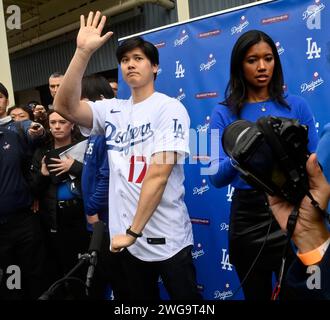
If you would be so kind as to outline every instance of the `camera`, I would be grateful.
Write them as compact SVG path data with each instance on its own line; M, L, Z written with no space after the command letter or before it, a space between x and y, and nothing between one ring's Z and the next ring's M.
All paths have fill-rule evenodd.
M308 177L306 170L306 162L310 154L307 147L308 141L308 127L300 124L298 120L281 117L268 116L258 119L256 123L244 120L238 120L229 125L224 131L222 138L222 144L225 152L231 158L232 164L240 173L242 178L248 183L257 189L262 190L271 195L278 195L294 205L298 205L309 190Z

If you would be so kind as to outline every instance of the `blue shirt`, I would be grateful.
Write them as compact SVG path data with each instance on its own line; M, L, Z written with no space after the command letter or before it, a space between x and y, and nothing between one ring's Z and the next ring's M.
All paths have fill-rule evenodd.
M214 108L211 118L211 129L217 129L211 132L211 170L216 173L210 176L211 183L218 188L231 184L234 188L243 189L251 189L252 187L239 177L238 171L232 165L229 158L225 153L221 141L224 130L227 126L238 119L227 106L219 105ZM263 102L253 103L246 103L241 111L239 119L255 122L261 117L273 115L273 116L290 118L294 119L298 119L300 123L308 126L308 137L309 139L308 148L310 152L315 152L318 142L318 138L313 115L306 101L301 97L293 95L287 95L286 100L290 109L271 100ZM217 147L219 157L212 155L212 148L214 151Z
M99 214L99 218L104 222L107 223L108 219L108 203L109 181L109 167L104 135L99 135L97 136L90 136L88 140L87 147L84 157L82 176L82 190L84 203L85 213L89 215Z

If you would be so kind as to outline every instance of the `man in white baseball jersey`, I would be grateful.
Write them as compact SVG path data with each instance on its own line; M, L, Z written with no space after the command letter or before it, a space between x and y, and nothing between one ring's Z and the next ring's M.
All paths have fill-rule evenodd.
M131 89L131 96L129 100L112 99L99 101L95 103L80 101L81 79L92 54L111 37L112 31L101 36L106 18L99 13L90 12L86 22L84 16L81 16L81 25L77 40L77 49L65 75L55 99L56 110L69 120L78 123L84 135L105 133L110 169L109 204L109 226L111 238L111 250L118 253L120 264L119 276L122 280L120 299L137 300L159 300L158 279L160 275L171 299L201 299L197 289L195 271L191 255L191 249L193 244L192 227L184 201L184 175L182 162L189 151L189 132L190 120L185 108L180 102L163 94L155 92L154 85L159 63L158 50L154 45L138 37L124 41L117 50L117 56L124 79Z

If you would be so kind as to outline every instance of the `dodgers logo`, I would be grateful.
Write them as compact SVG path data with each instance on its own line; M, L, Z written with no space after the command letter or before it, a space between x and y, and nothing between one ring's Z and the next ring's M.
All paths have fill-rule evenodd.
M249 24L249 22L246 18L245 16L242 16L240 20L240 21L239 25L235 26L234 25L231 29L231 35L233 35L237 33L241 33Z
M313 59L317 59L321 57L320 52L321 54L321 48L317 46L317 42L316 41L312 41L312 38L306 38L307 44L307 50L306 54L308 55L307 58L308 60Z
M223 290L225 291L216 290L214 293L214 299L223 300L227 300L225 299L229 298L233 296L233 294L232 290ZM229 289L230 286L227 282L226 287L226 289Z
M306 21L307 28L311 30L316 29L321 29L321 11L323 11L324 10L326 6L319 0L315 0L315 4L308 7L306 11L304 11L302 16L304 21L305 19Z
M232 202L232 198L235 188L233 187L229 184L227 188L227 195L226 193L227 198L227 202Z
M211 55L210 53L208 61L209 62L203 63L200 65L200 71L206 71L211 69L216 63L217 62L212 53Z
M115 125L108 121L105 121L105 134L107 146L107 149L120 152L124 151L127 155L130 147L141 143L146 141L151 138L154 134L154 132L151 128L151 124L149 123L141 125L137 127L131 126L131 124L128 125L126 131L121 131L117 129Z
M205 253L202 247L202 245L203 244L199 243L197 245L197 250L193 250L192 253L193 260L194 259L196 259L204 255Z
M229 226L226 222L222 222L220 225L220 231L229 231Z
M280 42L276 42L276 47L279 55L283 54L285 50L284 49L281 45Z
M303 83L301 86L301 93L313 91L319 86L323 84L324 82L324 80L320 77L318 72L315 72L313 76L313 80L311 82L307 83Z
M179 90L179 93L177 97L176 98L177 100L182 101L186 96L186 95L181 87Z
M222 258L221 263L223 271L224 270L232 271L232 265L229 260L229 254L227 254L227 249L222 249Z
M203 193L207 192L210 188L208 184L206 183L206 179L203 179L202 181L203 185L200 187L195 187L193 190L193 195L203 195Z
M206 120L204 125L198 125L197 128L197 132L200 133L206 133L210 126L210 116L208 116L207 115Z
M178 119L173 119L174 123L173 127L174 125L173 131L175 139L176 138L184 139L185 132L183 130L182 124L178 123Z
M185 70L182 63L181 64L179 60L177 61L176 62L176 69L175 74L176 78L184 78Z
M187 33L186 35L186 30L183 30L180 36L180 38L175 40L174 43L174 47L181 46L182 46L184 42L185 42L189 39L189 35Z

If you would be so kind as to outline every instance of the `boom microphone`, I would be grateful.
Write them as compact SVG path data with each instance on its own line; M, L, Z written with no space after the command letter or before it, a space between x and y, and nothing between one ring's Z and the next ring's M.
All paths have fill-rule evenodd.
M92 237L88 251L89 254L90 252L90 264L88 268L86 280L86 288L90 288L91 284L91 280L92 280L97 262L97 255L100 251L102 243L104 232L104 223L101 221L99 221L93 224L93 232Z
M93 224L93 232L89 247L88 252L91 253L95 251L98 252L100 251L103 238L104 230L104 223L101 221L99 221Z

